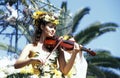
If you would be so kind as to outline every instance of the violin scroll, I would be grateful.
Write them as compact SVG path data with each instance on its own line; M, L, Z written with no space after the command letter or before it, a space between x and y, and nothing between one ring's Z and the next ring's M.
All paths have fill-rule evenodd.
M84 47L82 47L82 50L88 52L90 55L95 56L97 54L95 52L91 50Z

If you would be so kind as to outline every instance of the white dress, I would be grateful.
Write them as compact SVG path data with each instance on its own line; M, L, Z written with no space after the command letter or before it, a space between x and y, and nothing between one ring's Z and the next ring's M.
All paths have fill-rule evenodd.
M74 65L72 69L71 70L70 74L67 74L69 75L65 77L68 78L86 78L87 70L88 65L86 60L83 54L83 52L81 56L79 52L76 57ZM66 60L70 59L71 54L67 52L65 52L65 56Z

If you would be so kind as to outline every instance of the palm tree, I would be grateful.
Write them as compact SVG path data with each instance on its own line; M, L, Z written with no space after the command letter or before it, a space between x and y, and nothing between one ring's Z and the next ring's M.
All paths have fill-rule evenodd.
M89 13L90 9L89 7L86 7L80 10L74 14L73 18L68 14L70 13L67 9L67 2L63 2L60 9L51 4L49 0L46 1L48 2L43 2L39 0L34 1L30 0L29 2L30 2L32 7L32 11L37 10L39 9L53 12L57 10L61 10L59 20L60 18L60 24L57 29L58 30L57 35L64 35L65 33L70 34L74 33L76 32L76 28L81 25L79 23L85 15ZM90 78L105 78L109 77L108 73L111 73L111 77L119 78L119 76L115 73L111 72L108 68L110 67L115 69L120 68L119 60L118 59L120 58L116 58L110 55L110 52L109 52L105 50L99 50L95 52L97 52L97 56L93 57L86 57L86 58L88 62L89 67L88 68L88 73L87 77ZM117 24L111 22L102 24L103 23L97 22L96 22L92 24L87 28L83 30L78 32L78 33L74 35L75 40L79 43L83 45L87 45L90 41L108 32L115 31L118 26L117 25ZM33 26L31 22L32 20L32 18L31 17L26 15L22 20L17 20L15 26L14 24L10 24L7 26L10 26L14 28L15 30L17 29L20 33L20 35L23 35L26 39L27 42L30 43L32 38L31 37L33 33L32 31L35 29L31 29L30 26L32 27ZM17 53L19 56L20 50L21 49L16 50L15 47L8 45L10 44L0 43L0 49L5 50L9 49L10 52ZM26 0L22 0L23 7L30 7ZM8 2L0 2L1 5L3 5ZM8 27L4 28L3 26L3 31L0 32L1 33ZM112 62L118 63L116 64L118 65L113 65L113 63ZM1 9L0 13L4 13L3 9L2 11ZM16 2L11 2L11 4L18 3ZM20 9L19 12L22 12L23 9ZM26 18L29 21L25 22ZM31 16L31 12L27 14L30 14ZM3 24L0 25L1 27ZM26 12L28 12L27 10ZM74 20L71 20L72 19Z

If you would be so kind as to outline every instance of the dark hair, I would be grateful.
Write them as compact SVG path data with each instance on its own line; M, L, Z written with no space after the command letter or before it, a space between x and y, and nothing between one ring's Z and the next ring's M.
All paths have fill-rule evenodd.
M34 20L34 23L36 23L34 27L35 27L35 31L33 37L32 41L33 39L33 42L32 42L34 46L37 46L37 44L39 41L42 31L41 26L44 26L50 22L47 22L42 19L41 19Z

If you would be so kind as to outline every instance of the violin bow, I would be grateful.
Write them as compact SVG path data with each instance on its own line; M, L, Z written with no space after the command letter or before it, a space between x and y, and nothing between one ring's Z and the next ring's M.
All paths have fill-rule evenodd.
M63 39L62 37L60 40L51 52L46 58L46 61L48 59L51 54L55 51L62 41Z

